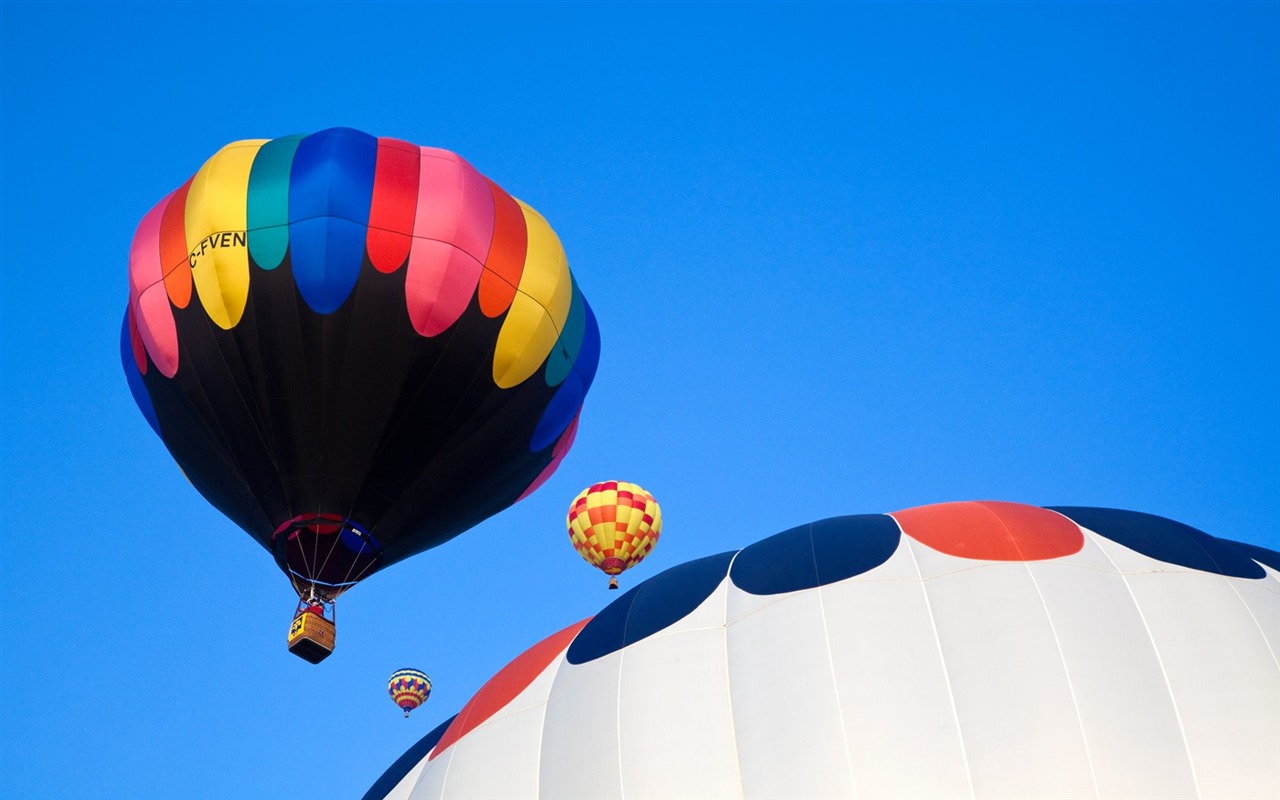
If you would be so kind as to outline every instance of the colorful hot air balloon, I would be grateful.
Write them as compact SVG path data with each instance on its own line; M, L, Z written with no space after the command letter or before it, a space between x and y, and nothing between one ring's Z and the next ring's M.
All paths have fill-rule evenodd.
M554 471L574 440L580 410L599 361L597 322L572 276L558 238L546 221L451 152L340 128L308 135L230 143L144 217L133 239L129 271L130 290L121 343L125 374L139 408L198 492L270 552L304 601L326 603L381 568L443 543L533 491ZM203 530L183 540L199 548Z
M404 715L407 719L410 712L420 706L429 698L432 687L429 677L423 672L413 669L401 669L392 674L388 682L388 692L392 699L404 711Z
M638 485L619 481L596 483L582 491L574 500L567 515L567 524L570 540L584 560L611 576L609 589L618 589L617 575L638 563L650 552L658 540L662 526L661 510L653 497Z
M1214 537L1168 519L1127 511L1079 507L1044 509L1014 503L968 502L820 520L762 539L744 548L687 562L639 583L595 615L544 639L496 673L459 712L407 751L367 792L364 800L485 797L876 798L1280 798L1280 554Z

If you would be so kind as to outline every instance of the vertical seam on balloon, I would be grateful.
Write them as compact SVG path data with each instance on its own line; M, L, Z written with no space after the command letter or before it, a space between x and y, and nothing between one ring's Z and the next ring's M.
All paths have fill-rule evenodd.
M165 199L165 207L156 236L156 250L160 263L163 281L166 286L166 295L170 297L171 305L177 305L169 293L169 278L185 265L188 271L187 295L186 303L177 307L185 309L190 303L194 289L193 279L190 275L190 255L186 248L185 231L185 209L187 194L194 175L172 192ZM166 238L164 220L172 213L176 223L170 223L170 227L177 225L183 226L176 232L182 241L184 255L181 259L177 259L172 267L166 267L164 260Z
M556 248L563 259L563 271L570 284L568 304L565 309L565 318L558 325L550 309L529 293L521 290L517 287L516 294L525 296L542 310L543 314L550 323L555 335L547 352L525 379L513 385L518 385L531 378L544 367L563 333L563 326L568 317L573 297L573 280L571 271L568 265L568 258L562 243L551 228L549 223L535 210L520 201L516 200L526 221L526 230L528 230L527 217L526 211L532 213L543 221L547 229L555 239ZM521 273L521 285L530 268L528 244L526 244L525 263ZM521 356L528 350L530 341L526 338L525 345L520 351ZM508 307L507 314L514 305L514 297L512 303ZM512 359L512 364L518 363L520 358ZM503 320L503 330L509 320ZM497 379L495 374L495 383L502 384ZM501 340L501 330L498 338ZM495 347L495 359L497 351Z
M483 271L483 262L478 261L469 253L464 249L458 246L454 241L430 236L420 235L411 233L407 234L411 240L410 255L411 257L414 247L420 243L430 242L442 245L453 251L469 258L477 264L480 268L477 274L476 286L478 287L479 281L479 276ZM418 332L418 335L424 338L434 338L434 335ZM443 330L446 330L458 322L461 318L462 314ZM471 296L468 299L468 306L475 295L476 289L473 287ZM439 299L439 293L431 301L434 310L434 306ZM407 271L410 261L407 256L403 266ZM442 286L449 281L442 279ZM448 267L446 264L445 270L446 276L448 273ZM452 251L448 255L453 256Z
M512 301L514 301L515 294L519 294L518 285L513 284L504 277L491 269L482 262L481 265L481 279L477 281L476 294L478 298L480 291L480 285L483 281L484 275L488 274L494 278L501 281L512 288ZM496 319L505 315L510 311L511 303L508 303L506 308L490 318L488 314L484 314L487 318ZM505 324L505 318L502 323ZM501 324L498 329L501 330ZM482 308L481 313L484 313Z
M1005 533L1005 538L1012 546L1016 554L1019 561L1026 562L1027 558L1020 546L1019 540L1013 533L1003 519L996 511L986 504L980 501L975 504L990 516L999 527Z
M561 325L557 325L553 316L547 307L527 291L522 291L517 287L515 292L516 296L523 296L540 308L543 315L550 324L555 333L555 337L547 353L535 368L530 372L529 376L507 388L513 388L532 378L540 371L553 351L562 334ZM529 348L531 344L530 339L526 339L517 357L511 360L512 364L519 363L521 357ZM508 316L514 304L514 296L513 301L508 307L507 312ZM509 364L507 371L503 372L503 377L512 369ZM503 319L503 328L508 321ZM497 350L495 344L495 357Z
M156 343L156 351L163 350L150 324L150 315L143 315L142 302L144 295L165 283L164 265L159 245L164 215L174 196L172 192L147 211L130 240L127 276L129 291L129 301L143 346L143 350L149 352L148 339ZM154 264L158 268L159 278L139 286L147 278L138 273L145 271L143 265L153 261L145 253L155 255ZM174 342L177 343L176 322L173 317L172 304L168 297L167 286L164 286L164 307L174 328ZM156 359L157 353L149 353L163 375L166 371ZM180 363L179 354L175 346L173 361ZM150 242L153 230L155 242ZM176 362L173 372L176 376L177 366ZM147 335L142 335L145 328ZM155 221L152 227L151 220Z
M483 184L493 213L493 218L488 235L488 243L483 258L478 258L481 266L481 277L485 270L485 266L492 251L496 232L497 201L493 195L489 180L473 166L463 160L464 168L468 169L476 175ZM478 278L473 297L478 300L480 279Z
M240 461L234 454L229 444L229 438L218 417L207 418L195 404L183 403L197 423L196 427L203 433L207 431L213 437L205 436L214 445L217 455L233 469L236 480L247 490L247 495L253 499L253 507L267 516L256 494L245 478L245 473ZM202 396L207 398L208 394L204 390L199 371L192 369L187 373L187 380L193 381L200 390ZM205 315L198 324L207 324L217 327L215 323ZM263 541L254 535L254 538L265 544L270 544L270 540ZM203 315L203 308L198 311Z
M543 735L537 736L538 750L537 768L538 773L535 785L537 789L536 797L542 797L541 777L542 755L546 726L546 713L550 706L552 696L558 692L557 686L559 673L567 662L567 652L583 629L595 616L587 618L578 624L582 626L568 642L553 661L555 671L551 678L547 693L546 700L541 704L543 708L542 731ZM571 683L579 677L575 677L567 681ZM584 664L579 667L583 669L589 668Z
M465 437L459 439L459 432L467 429L467 424L482 410L478 405L472 404L464 417L455 424L447 424L443 426L453 431L452 435L440 443L437 454L438 459L445 460L460 449L464 449L466 440L473 436L494 420L493 415L486 419L475 429L469 431ZM443 419L448 423L463 405L463 401L468 391L478 383L489 370L487 362L479 361L476 370L464 391L459 393L457 402ZM430 374L434 374L436 365L440 364L441 358L436 362L428 376L415 394L414 404L430 381ZM414 485L421 476L409 485ZM449 344L453 342L451 334ZM407 413L400 421L407 418ZM395 507L393 502L389 509ZM380 453L383 448L378 448Z
M271 461L274 475L278 478L279 466L271 438L267 429L270 425L268 416L263 415L260 404L256 403L250 406L236 382L237 393L245 404L250 420L266 455ZM226 332L230 336L240 360L240 364L246 376L252 375L245 358L246 346L238 332L243 331L240 324L250 310L249 295L252 290L252 269L250 265L249 283L246 289L245 302L236 326ZM252 393L255 389L250 383L249 389ZM229 369L231 364L224 357ZM279 485L283 496L283 485ZM255 391L253 398L257 399ZM222 349L218 348L221 354Z
M1238 598L1254 622L1263 641L1275 662L1280 666L1280 660L1277 660L1277 656L1265 632L1249 604L1240 593L1239 589L1233 580L1225 574L1221 576L1222 580L1226 581Z
M334 183L335 169L329 168L318 171L321 182L320 188L312 187L312 194L324 198L323 210L328 214L333 210ZM318 432L322 435L326 428L327 415L325 386L327 377L326 370L326 359L322 357L319 360L319 373ZM322 313L319 320L320 334L320 354L328 353L329 328L330 316ZM325 155L331 160L335 158L335 150L339 149L333 138L316 137L314 141L317 147L324 147ZM292 238L293 228L292 206L294 197L293 171L297 163L297 151L295 151L295 161L291 162L289 187L291 250L294 243ZM323 266L328 267L330 253L328 229L323 237L324 254L320 262ZM297 282L298 274L291 256L290 267L296 290L310 308L309 303ZM330 276L326 268L317 283L327 290ZM316 497L327 497L329 487L327 478L321 485ZM319 468L323 471L324 448L320 447L319 454L321 461ZM341 307L349 298L349 293L337 307ZM342 152L343 158L349 156L350 152ZM309 157L311 153L304 151ZM318 508L315 513L321 513ZM303 149L300 142L299 149ZM318 535L316 541L318 546Z
M585 300L575 278L570 273L570 299L563 328L553 344L551 350L541 366L544 381L549 386L562 387L574 369L579 354L587 336L588 326L586 317L587 311ZM558 381L551 383L551 376L553 357L558 355L557 351L561 352L568 364ZM580 322L575 327L579 328L576 346L571 348L563 336L570 330L570 321L575 318L575 310L580 318ZM575 352L570 356L571 349Z
M937 623L928 594L927 584L913 549L913 540L903 529L901 523L890 515L903 534L901 539L908 551L919 577L919 583L933 633L939 659L942 666L949 701L956 726L957 735L971 798L976 798L971 766L965 743L963 729L955 700L954 690L938 630Z
M283 485L278 482L279 465L276 461L274 451L264 429L262 416L258 404L250 404L237 380L232 379L230 383L234 386L236 394L243 406L251 427L258 439L266 456L271 459L274 475L277 479L277 485L284 497ZM222 332L230 336L244 373L248 375L249 371L245 365L244 350L240 337L236 331L248 308L248 291L246 291L245 305L241 312L241 318L235 326ZM230 362L221 346L214 346L229 375L234 375ZM221 328L214 320L208 319L211 329L210 334L216 338ZM259 509L266 513L257 500L257 493L251 492ZM196 377L196 370L192 369L191 374ZM240 474L245 474L241 469Z
M1220 576L1228 585L1244 607L1257 628L1264 644L1267 648L1278 668L1280 668L1280 660L1267 637L1265 632L1249 604L1240 593L1238 588L1233 580L1228 576L1224 574Z
M214 171L212 166L224 148L214 154L192 177L192 185L188 191L188 201L184 208L184 233L186 229L186 215L190 212L192 195L195 194L196 204L201 213L201 217L196 224L196 230L201 234L195 244L202 242L211 234L208 209L211 204L208 198L209 192L210 174ZM216 327L221 328L210 309L210 305L216 303L220 316L230 319L222 293L221 276L216 267L216 260L212 256L203 266L202 274L209 274L209 296L200 291L200 284L196 281L193 267L193 287L201 305L201 309ZM204 177L199 186L200 191L196 194L191 191L195 186L195 181L203 172ZM188 235L186 244L189 253L193 245Z
M320 329L319 372L318 434L322 437L327 429L327 398L324 388L327 384L327 360L322 355L329 352L329 330L332 317L326 314L321 314L319 324ZM319 192L325 199L325 210L329 211L332 207L333 195L334 169L324 169L323 174L323 190ZM325 251L321 262L326 268L329 263L330 251L330 240L327 229L323 238ZM321 483L316 498L327 497L329 492L329 479L325 478ZM324 457L326 448L320 446L318 453L320 470L325 471ZM325 268L325 273L318 283L328 288L330 274ZM332 150L335 144L333 140L324 141L324 146L330 150L329 157L333 158ZM301 287L297 287L297 273L293 266L291 258L291 268L298 293L302 296ZM350 300L350 290L339 306ZM291 168L290 196L292 200L292 166ZM316 547L318 548L319 536L316 536ZM315 513L323 513L318 509L314 509Z
M365 270L364 262L367 258L367 246L361 257L362 262L357 273L356 279L342 304L350 303L354 306L356 294L369 282L360 280L361 273ZM344 346L335 355L339 358L338 367L338 375L347 373L346 365L351 348L355 345L356 337L346 336ZM352 493L350 501L350 505L341 511L344 520L351 519L356 506L359 502L361 496L357 493ZM320 571L322 573L340 543L341 529L335 536L335 540L331 546L323 564L321 564ZM361 572L352 585L362 579L367 570L381 559L381 549L370 562ZM360 480L360 489L362 490L373 465L373 457L371 453L369 462L365 466L362 472L365 477ZM358 560L359 552L356 557L349 566L342 582L346 583ZM362 539L361 554L365 544ZM321 361L322 367L325 361L322 357ZM327 492L321 496L328 496ZM322 321L322 329L325 327ZM373 268L375 273L377 268ZM322 390L322 400L324 395Z
M599 352L600 348L598 323L589 304L571 275L573 290L569 315L572 315L575 299L581 303L583 317L581 337L575 352L569 364L569 369L561 379L555 395L535 427L533 434L536 438L546 417L547 411L569 384L570 377L576 377L582 389L582 402L590 389L599 365ZM569 422L565 423L552 441L561 436L565 431L581 413L583 403L579 402L577 410ZM543 366L544 377L546 372L546 365L550 360L550 353ZM590 369L583 371L582 366L590 362ZM553 352L561 340L558 338L553 347ZM593 350L595 355L588 355L584 362L584 353L590 354ZM531 439L530 448L535 442Z
M725 657L724 662L725 681L728 711L730 719L731 738L734 754L734 762L737 766L737 772L739 795L740 800L745 800L746 795L742 772L741 754L737 746L737 732L736 716L734 712L732 681L730 669L729 629L728 610L730 593L735 586L730 578L734 561L742 551L740 550L733 554L726 568L726 573L721 583L724 587L724 611L722 628L723 632Z
M416 789L426 771L429 763L425 754L410 768L396 785L397 786L409 779L408 792L406 797L412 797L413 793Z
M375 270L384 274L392 274L407 264L408 256L412 246L412 233L413 219L416 215L420 181L420 153L419 148L405 141L406 148L399 147L400 140L387 137L378 137L375 142L374 175L371 186L370 203L365 234L365 255ZM373 224L375 203L382 210L389 197L396 196L393 189L387 189L389 184L412 192L414 208L407 225L410 229L408 234L399 230L392 230ZM388 232L407 237L408 241L399 263L391 269L384 270L380 264L374 262L373 255L370 246L370 231ZM413 163L416 168L412 186L403 187L396 183L396 179L384 176L381 185L378 179L379 156L387 154L388 159L395 158L389 155L392 151L400 152L405 160ZM395 223L404 223L404 217L392 217Z
M141 305L142 298L146 293L154 290L158 287L165 289L163 275L159 280L153 281L147 284L138 291L136 298L130 297L129 304L133 309L136 322L139 326L146 325L150 338L154 340L156 336L147 323L147 318L144 314ZM156 354L152 353L146 343L148 337L142 336L144 350L150 355L159 370L159 363L156 359ZM172 317L172 304L165 291L165 301L170 304L169 311ZM174 337L178 340L176 317L174 317ZM180 351L181 347L179 339L177 359L181 365ZM140 326L139 333L141 337L142 331ZM172 376L165 376L172 381ZM178 373L175 367L174 376ZM159 344L156 349L160 349Z
M302 324L299 307L307 307L305 301L297 291L291 255L287 249L273 269L279 269L288 261L290 274L281 279L288 281L293 288L293 301L285 306L292 312L291 323L281 326L280 330L290 331L290 337L296 335L298 353L305 353L307 348L302 331ZM285 505L286 519L291 518L302 510L293 506L293 499L286 494L283 480L279 485L281 498ZM281 472L280 465L276 458L277 431L273 429L268 431L272 437L268 451L273 461L277 481ZM295 362L307 385L313 383L308 360L304 357ZM280 521L270 520L271 524L276 525ZM285 215L288 216L287 197ZM287 540L286 542L286 565L287 563ZM259 346L259 357L263 356ZM287 221L285 227L290 228Z
M627 607L623 623L622 645L618 651L619 655L618 678L615 700L615 734L618 745L617 753L619 797L625 800L625 789L623 782L622 758L623 754L622 741L621 704L622 682L622 674L625 663L625 653L629 644L628 635L631 616L636 602L639 598L644 585L642 584L633 591L630 603Z
M1089 743L1070 670L1047 603L1036 579L1031 563L1024 560L1024 565L1039 599L1055 643L1059 658L1067 683L1068 692L1071 698L1093 785L1095 798L1101 797L1096 771L1093 761Z
M1197 799L1203 797L1193 757L1177 700L1175 696L1158 646L1149 626L1141 605L1138 601L1126 574L1119 567L1097 540L1098 534L1077 523L1084 534L1093 537L1094 543L1123 582L1145 631L1160 670L1161 674L1177 723Z
M1254 558L1250 558L1264 570L1264 577L1258 580L1264 584L1264 589L1272 593L1280 593L1280 571L1270 567Z
M489 252L492 248L493 230L492 226L488 234L489 242L482 256L471 252L457 243L459 239L458 232L464 229L463 213L454 220L453 230L450 235L450 243L458 250L472 257L479 264L481 274ZM458 166L461 172L469 171L476 174L484 182L484 176L480 175L472 166L463 162ZM486 183L485 189L491 206L494 201L491 193ZM477 283L472 292L473 299L478 290L479 276L477 276ZM459 194L465 195L466 189L464 188Z
M416 404L427 388L449 349L454 343L455 326L437 335L446 337L443 346L434 359L431 367L422 379L409 403L404 407L404 411L396 420L388 420L383 439L371 459L371 464L376 463L386 448L395 438L394 434L410 415L409 410ZM475 385L477 379L490 370L488 360L480 360L476 371L468 385L468 390ZM458 402L450 412L450 416L456 412L466 394L465 392L460 393ZM362 482L358 492L354 496L358 498L363 492L370 472ZM440 455L444 455L443 447L453 439L442 442ZM388 511L395 506L394 502L388 506ZM375 529L370 529L371 535Z
M393 435L410 415L409 411L419 400L453 341L453 334L450 332L443 342L443 346L429 369L413 392L413 396L403 408L402 413L396 418L389 414L380 436L379 443L370 458L371 469L367 471L353 495L353 505L362 497L369 478L373 473L372 466L377 464L386 448L397 438ZM401 381L399 397L403 395L412 374L412 369L408 369ZM396 505L393 500L388 506L388 511ZM376 529L376 525L369 530L372 535ZM347 510L348 517L354 509ZM409 322L407 315L404 321ZM412 360L418 359L416 354Z
M623 682L623 672L625 665L627 647L626 632L635 603L633 598L632 604L628 607L624 625L624 646L618 650L619 658L615 699L615 734L617 745L617 777L620 799L625 800L626 796L623 771L622 720L622 708L621 699ZM637 586L636 600L639 595Z
M544 749L546 730L546 719L552 695L555 690L557 677L566 660L567 650L579 634L575 634L558 656L553 661L554 671L551 676L545 700L540 704L541 710L537 734L534 739L537 750L535 762L535 773L533 783L536 798L542 796L541 780L542 766L542 754Z
M456 754L457 747L462 744L462 739L458 739L440 755L447 753L448 759L444 765L444 770L440 782L440 790L439 797L444 797L446 790L452 765L452 761ZM427 762L431 762L430 754L428 754ZM422 776L428 771L424 768L422 771ZM458 722L457 718L451 725ZM418 782L421 783L421 775ZM413 796L411 792L409 796Z
M498 241L499 193L515 204L518 212L519 208L518 202L494 182L481 174L488 186L494 211L494 228L491 234L489 248L482 266L481 280L477 282L477 297L480 298L482 294L478 286L483 282L485 272L498 279L511 289L511 297L492 315L486 310L482 298L480 304L482 313L487 317L496 318L508 312L519 285L519 279L523 274L527 259L528 233L523 213L520 213L521 227L524 232L524 254L520 262L519 274L514 283L496 269L490 266L490 259L493 255L495 246Z
M1199 536L1191 535L1186 537L1191 544L1205 556L1209 563L1213 565L1217 574L1226 577L1226 573L1219 560L1215 558L1212 552L1201 543Z
M356 225L362 224L333 212L335 170L329 162L336 161L340 156L344 161L350 154L344 151L339 157L333 152L338 146L333 138L322 139L316 138L321 143L315 146L324 148L329 168L315 171L320 177L310 188L309 194L324 198L323 213L316 215L320 219L342 219ZM324 253L319 262L324 268L316 282L313 292L322 290L326 295L331 288L332 273L328 268L331 255L331 227L327 226L319 240L323 242ZM320 404L320 430L324 430L325 409L323 392L321 392ZM328 327L321 322L321 352L327 352L327 346L324 340ZM298 274L296 269L292 269L295 286L306 302L306 297L297 283ZM293 164L291 164L290 181L290 200L292 206L293 194ZM320 385L324 386L325 377L323 359L321 359ZM294 219L290 214L291 249L294 244L292 238ZM349 298L349 294L338 306L339 308ZM329 314L320 314L327 321Z
M840 688L832 650L822 585L813 533L814 523L809 523L806 527L816 583L816 587L824 640L836 703L836 711L844 746L847 769L855 799L859 797L858 787L850 749L850 743L844 717L840 694Z

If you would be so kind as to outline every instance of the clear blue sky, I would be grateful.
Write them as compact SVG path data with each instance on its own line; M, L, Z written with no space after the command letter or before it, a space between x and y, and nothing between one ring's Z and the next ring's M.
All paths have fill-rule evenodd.
M1272 4L524 5L5 2L0 7L0 229L3 343L3 545L0 549L0 795L15 798L358 797L407 746L458 709L489 676L534 641L603 607L605 580L578 560L563 529L564 510L582 486L610 477L640 482L661 501L667 526L655 554L623 580L626 586L693 557L730 550L810 519L970 498L1131 508L1175 518L1218 536L1280 548L1280 6ZM318 667L288 655L284 641L295 598L266 552L206 505L181 475L130 400L117 355L130 238L140 217L227 141L316 131L337 124L454 150L552 221L602 328L602 360L573 453L539 493L449 544L379 574L340 601L337 653ZM408 722L385 695L386 676L404 665L428 671L438 689Z

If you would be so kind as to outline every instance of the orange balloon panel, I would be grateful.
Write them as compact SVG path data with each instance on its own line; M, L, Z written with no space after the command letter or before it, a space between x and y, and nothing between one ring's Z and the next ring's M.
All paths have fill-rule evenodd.
M567 515L568 532L573 546L587 562L610 575L616 575L640 562L653 548L661 532L662 520L660 508L652 496L638 485L620 481L609 481L591 485L576 497Z

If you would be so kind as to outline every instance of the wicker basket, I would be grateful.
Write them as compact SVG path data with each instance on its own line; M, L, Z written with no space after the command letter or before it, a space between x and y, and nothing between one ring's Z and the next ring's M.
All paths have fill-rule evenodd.
M333 622L315 613L303 612L295 617L291 626L288 639L288 650L312 664L319 663L332 653L335 642L335 626Z

